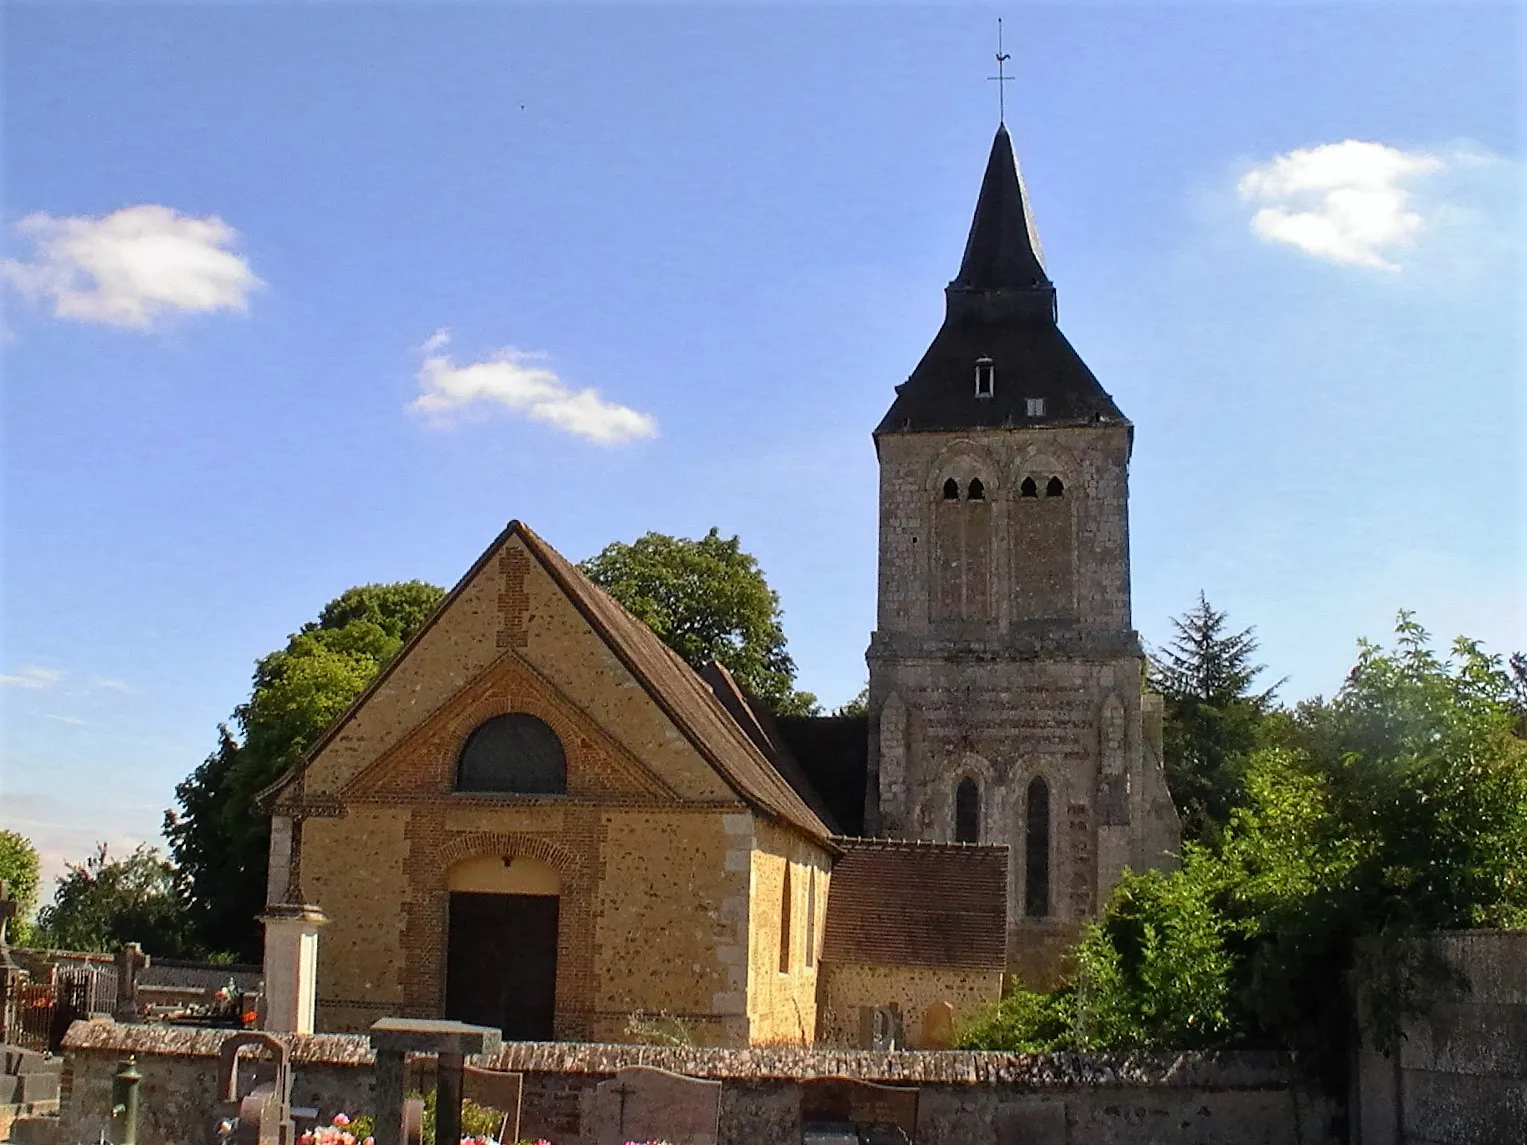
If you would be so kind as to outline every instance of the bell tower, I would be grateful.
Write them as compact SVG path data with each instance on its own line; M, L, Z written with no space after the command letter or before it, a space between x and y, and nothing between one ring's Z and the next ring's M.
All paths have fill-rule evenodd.
M1134 429L1060 330L1056 302L1007 127L998 126L959 271L946 288L946 319L873 434L880 466L878 621L869 646L870 732L866 832L884 837L1009 844L1008 967L1033 985L1053 979L1063 953L1124 870L1168 865L1178 846L1178 827L1160 766L1160 700L1143 692L1143 654L1131 620L1128 536L1128 468Z

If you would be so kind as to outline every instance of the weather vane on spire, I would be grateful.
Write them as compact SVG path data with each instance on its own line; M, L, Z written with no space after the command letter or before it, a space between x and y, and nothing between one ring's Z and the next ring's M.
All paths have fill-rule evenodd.
M1005 65L1011 56L1003 51L1002 20L999 16L998 21L998 47L996 58L999 73L995 76L987 77L989 82L997 82L999 95L999 123L1005 123L1005 84L1013 79L1005 74Z

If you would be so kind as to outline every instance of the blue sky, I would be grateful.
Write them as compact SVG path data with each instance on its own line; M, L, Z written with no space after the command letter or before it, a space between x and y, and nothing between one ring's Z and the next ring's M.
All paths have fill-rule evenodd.
M869 433L936 330L997 118L991 55L1001 13L1015 72L1007 107L1067 334L1138 429L1131 477L1135 624L1154 643L1201 590L1258 636L1287 699L1335 689L1361 636L1383 637L1403 606L1443 638L1467 632L1500 653L1527 646L1523 560L1521 11L1506 6L1339 5L662 8L444 5L8 6L4 9L4 344L0 822L36 839L52 872L99 840L156 840L160 815L248 688L252 663L350 584L415 577L451 585L508 519L521 517L573 559L646 531L739 533L780 594L801 684L836 704L859 690L874 611L875 467Z

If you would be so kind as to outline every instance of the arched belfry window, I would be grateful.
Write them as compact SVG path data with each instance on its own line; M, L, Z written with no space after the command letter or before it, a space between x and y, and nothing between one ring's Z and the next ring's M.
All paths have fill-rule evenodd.
M1038 496L1038 488L1034 478L1030 477L1025 477L1020 486L1020 496L1026 498L1034 498Z
M960 499L960 491L958 482L955 478L951 477L944 482L942 491L943 499L952 501Z
M1047 917L1050 913L1049 847L1050 837L1050 795L1048 785L1042 777L1035 777L1028 786L1026 795L1025 868L1025 915L1032 917Z
M1063 495L1064 487L1062 480L1057 476L1052 476L1048 481L1046 488L1046 496L1051 497L1058 497Z
M492 717L477 727L468 737L458 759L455 789L462 792L533 794L563 794L566 789L566 762L562 745L554 730L538 717L524 713L511 713Z
M980 478L973 478L969 483L967 496L969 500L975 501L985 499L985 490L984 485Z
M980 793L976 782L970 778L965 778L957 785L955 803L955 841L959 843L978 843L980 839Z

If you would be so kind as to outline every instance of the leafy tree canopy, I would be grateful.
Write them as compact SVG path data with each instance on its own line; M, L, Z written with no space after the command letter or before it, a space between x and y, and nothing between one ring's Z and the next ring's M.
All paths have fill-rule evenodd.
M59 950L111 952L128 942L138 942L148 953L172 957L196 953L180 897L175 868L155 849L141 845L125 858L110 859L106 843L100 843L95 854L81 863L72 863L58 882L53 901L39 911L36 942Z
M1172 621L1175 634L1167 646L1150 657L1150 684L1164 696L1164 760L1168 786L1183 817L1185 838L1205 839L1224 827L1231 808L1240 798L1244 772L1278 685L1258 692L1252 688L1263 667L1254 663L1257 644L1251 628L1231 633L1226 613L1215 609L1201 592L1196 606Z
M296 763L317 738L343 712L438 606L444 590L420 581L356 586L331 601L282 648L257 662L251 697L233 712L238 735L225 724L219 730L219 746L196 771L175 789L180 811L166 814L165 833L185 881L185 891L200 940L210 949L256 959L261 945L257 915L264 906L270 821L253 806L256 795Z
M7 893L16 904L16 914L7 928L7 937L14 945L26 945L30 938L30 919L38 901L40 874L39 856L29 838L14 831L0 829L0 879L6 883Z
M966 1035L970 1043L994 1042L1015 1048L1170 1047L1247 1042L1301 1049L1339 1071L1350 1032L1360 1023L1380 1048L1392 1051L1421 986L1437 984L1420 937L1439 928L1527 926L1527 755L1511 671L1468 639L1456 641L1449 657L1438 656L1413 618L1402 613L1392 650L1365 643L1347 681L1332 700L1314 699L1271 721L1244 774L1244 794L1217 840L1185 846L1181 870L1172 874L1126 875L1081 947L1077 982L1050 996L1016 994Z
M771 590L755 558L742 550L739 537L723 539L715 527L697 541L650 532L630 544L616 542L578 565L585 574L652 629L668 646L698 671L713 659L724 665L743 687L765 700L780 714L814 714L819 710L815 695L794 690L795 665L786 650L778 595Z

